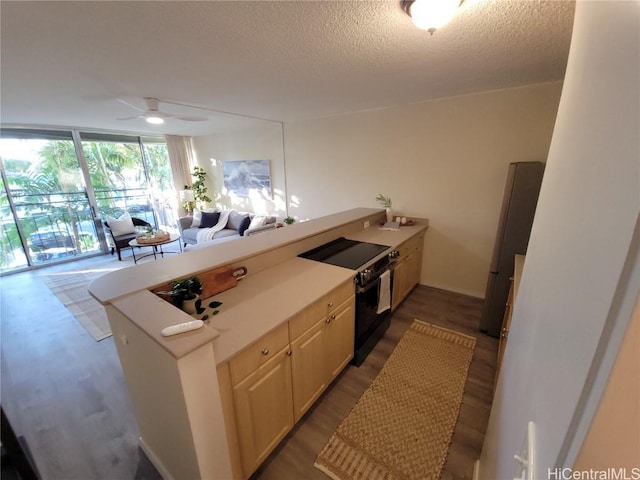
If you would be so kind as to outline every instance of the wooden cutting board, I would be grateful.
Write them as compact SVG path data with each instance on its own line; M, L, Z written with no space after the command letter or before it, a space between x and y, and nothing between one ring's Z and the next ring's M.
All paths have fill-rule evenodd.
M231 265L220 267L205 272L201 272L196 275L202 283L202 292L199 297L205 299L234 287L237 285L238 279L232 273L240 268L235 268ZM172 287L172 281L153 289L152 292L157 294L164 291L170 291ZM166 296L160 295L164 298Z
M201 281L203 286L203 290L201 294L201 298L205 299L223 291L227 290L236 286L238 281L232 274L236 269L230 265L225 266L204 272L199 273L197 276Z

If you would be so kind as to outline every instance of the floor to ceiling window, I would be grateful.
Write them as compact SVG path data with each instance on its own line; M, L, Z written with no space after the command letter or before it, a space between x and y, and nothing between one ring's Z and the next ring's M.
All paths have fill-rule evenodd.
M152 224L157 225L152 204L150 184L146 167L138 137L119 136L99 134L87 134L81 133L82 150L87 163L90 179L95 195L98 209L102 214L117 217L128 211L132 216L140 218Z
M2 171L2 190L0 200L0 271L5 272L98 253L108 249L107 238L101 229L106 215L119 216L125 211L156 226L170 227L175 224L175 206L171 202L173 188L168 157L163 139L81 132L3 129L0 141L0 167Z
M0 264L3 270L11 270L20 269L28 265L21 238L19 234L13 211L11 207L9 198L6 192L4 178L4 174L0 179L0 229Z

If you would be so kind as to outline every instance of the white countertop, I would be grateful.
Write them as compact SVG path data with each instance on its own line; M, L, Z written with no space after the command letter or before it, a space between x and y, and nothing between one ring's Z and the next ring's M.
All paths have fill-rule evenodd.
M411 226L401 227L397 230L390 231L388 230L382 230L377 226L373 226L351 235L346 236L349 239L385 245L392 247L396 247L419 232L428 229L428 220L424 219L417 219L415 225Z

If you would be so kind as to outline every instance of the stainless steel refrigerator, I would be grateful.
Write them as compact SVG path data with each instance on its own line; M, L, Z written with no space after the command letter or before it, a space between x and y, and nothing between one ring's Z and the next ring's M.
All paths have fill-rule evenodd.
M509 165L507 180L505 187L500 218L489 275L480 325L480 330L494 337L499 337L507 301L511 279L514 269L514 259L516 254L526 254L530 234L542 180L544 168L544 164L540 162L516 162Z

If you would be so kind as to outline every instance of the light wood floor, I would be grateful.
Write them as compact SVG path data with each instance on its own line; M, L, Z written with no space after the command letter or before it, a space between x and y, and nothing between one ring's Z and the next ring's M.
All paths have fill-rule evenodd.
M159 475L137 445L138 432L112 337L96 343L38 277L41 271L32 271L0 278L1 354L1 397L2 405L17 434L25 438L42 478L92 480L160 479ZM376 375L411 322L415 318L476 336L478 340L466 387L461 411L442 479L471 479L474 460L479 457L490 411L498 341L478 332L482 300L419 285L394 314L391 327L360 368L348 367L256 473L254 479L300 480L328 478L313 467L313 461L332 433ZM104 261L104 256L83 262Z

